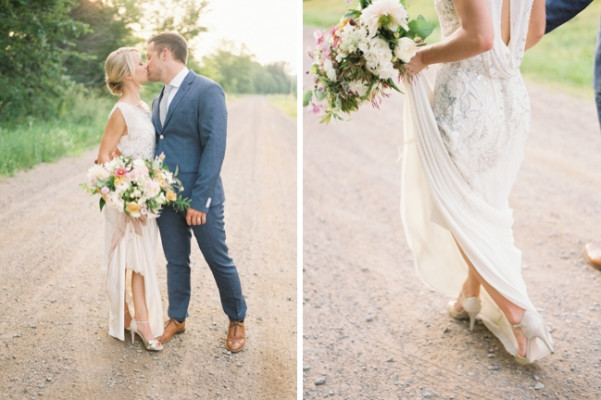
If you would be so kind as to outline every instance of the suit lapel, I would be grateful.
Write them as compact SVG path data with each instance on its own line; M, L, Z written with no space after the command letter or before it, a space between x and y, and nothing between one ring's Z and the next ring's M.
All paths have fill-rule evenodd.
M191 71L189 71L176 93L169 106L163 127L163 128L168 124L170 120L172 115L183 97L185 96L187 92L190 88L193 82L194 77L194 73ZM157 113L158 116L158 110Z
M161 133L163 128L160 122L159 111L159 105L163 95L164 87L163 88L160 93L152 104L152 115L151 113L152 122L155 128L155 131L159 134Z

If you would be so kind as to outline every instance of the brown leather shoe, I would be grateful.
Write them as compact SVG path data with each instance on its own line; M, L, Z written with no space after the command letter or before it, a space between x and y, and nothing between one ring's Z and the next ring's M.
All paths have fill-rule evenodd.
M173 319L169 319L169 320L165 326L164 330L163 335L157 338L158 342L164 343L168 341L176 334L183 333L185 330L185 321L181 323Z
M245 335L244 322L230 321L228 331L226 342L226 348L233 353L240 352L244 347L246 338Z
M588 243L585 245L585 249L588 262L594 267L601 270L601 246L597 243Z

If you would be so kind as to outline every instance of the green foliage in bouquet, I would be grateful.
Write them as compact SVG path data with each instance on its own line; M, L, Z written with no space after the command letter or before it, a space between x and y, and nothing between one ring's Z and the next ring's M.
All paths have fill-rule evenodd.
M184 211L190 207L190 200L177 194L184 190L180 180L176 178L178 171L171 173L163 163L164 157L162 155L153 160L135 159L121 155L102 165L95 165L90 168L87 175L87 182L81 185L88 193L100 195L99 202L100 211L107 205L112 207L132 218L147 217L157 217L164 206L169 205L179 210Z
M315 32L315 47L310 50L310 56L314 61L311 68L314 79L314 87L305 93L302 105L311 107L312 112L323 115L321 123L329 123L332 118L342 119L341 113L349 114L357 110L362 104L369 102L375 107L379 106L382 96L386 96L388 88L401 92L395 83L403 71L403 67L415 54L418 46L424 44L424 39L431 34L436 26L421 16L415 19L409 19L405 7L405 0L360 0L360 9L349 9L337 25L328 32Z

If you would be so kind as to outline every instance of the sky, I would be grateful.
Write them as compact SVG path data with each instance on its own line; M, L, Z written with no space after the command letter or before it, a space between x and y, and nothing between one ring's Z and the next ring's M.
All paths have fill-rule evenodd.
M255 55L258 62L264 64L280 61L288 62L290 73L295 69L297 60L297 0L209 0L209 11L200 17L200 24L208 28L208 32L202 33L194 43L195 53L199 58L217 48L223 39L232 41L238 44L244 43L250 52Z

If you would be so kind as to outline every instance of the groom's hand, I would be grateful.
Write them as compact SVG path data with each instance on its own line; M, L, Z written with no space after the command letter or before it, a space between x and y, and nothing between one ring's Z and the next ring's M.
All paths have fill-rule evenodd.
M186 218L187 224L191 226L198 225L202 225L206 223L206 213L192 209L193 208L188 208Z

